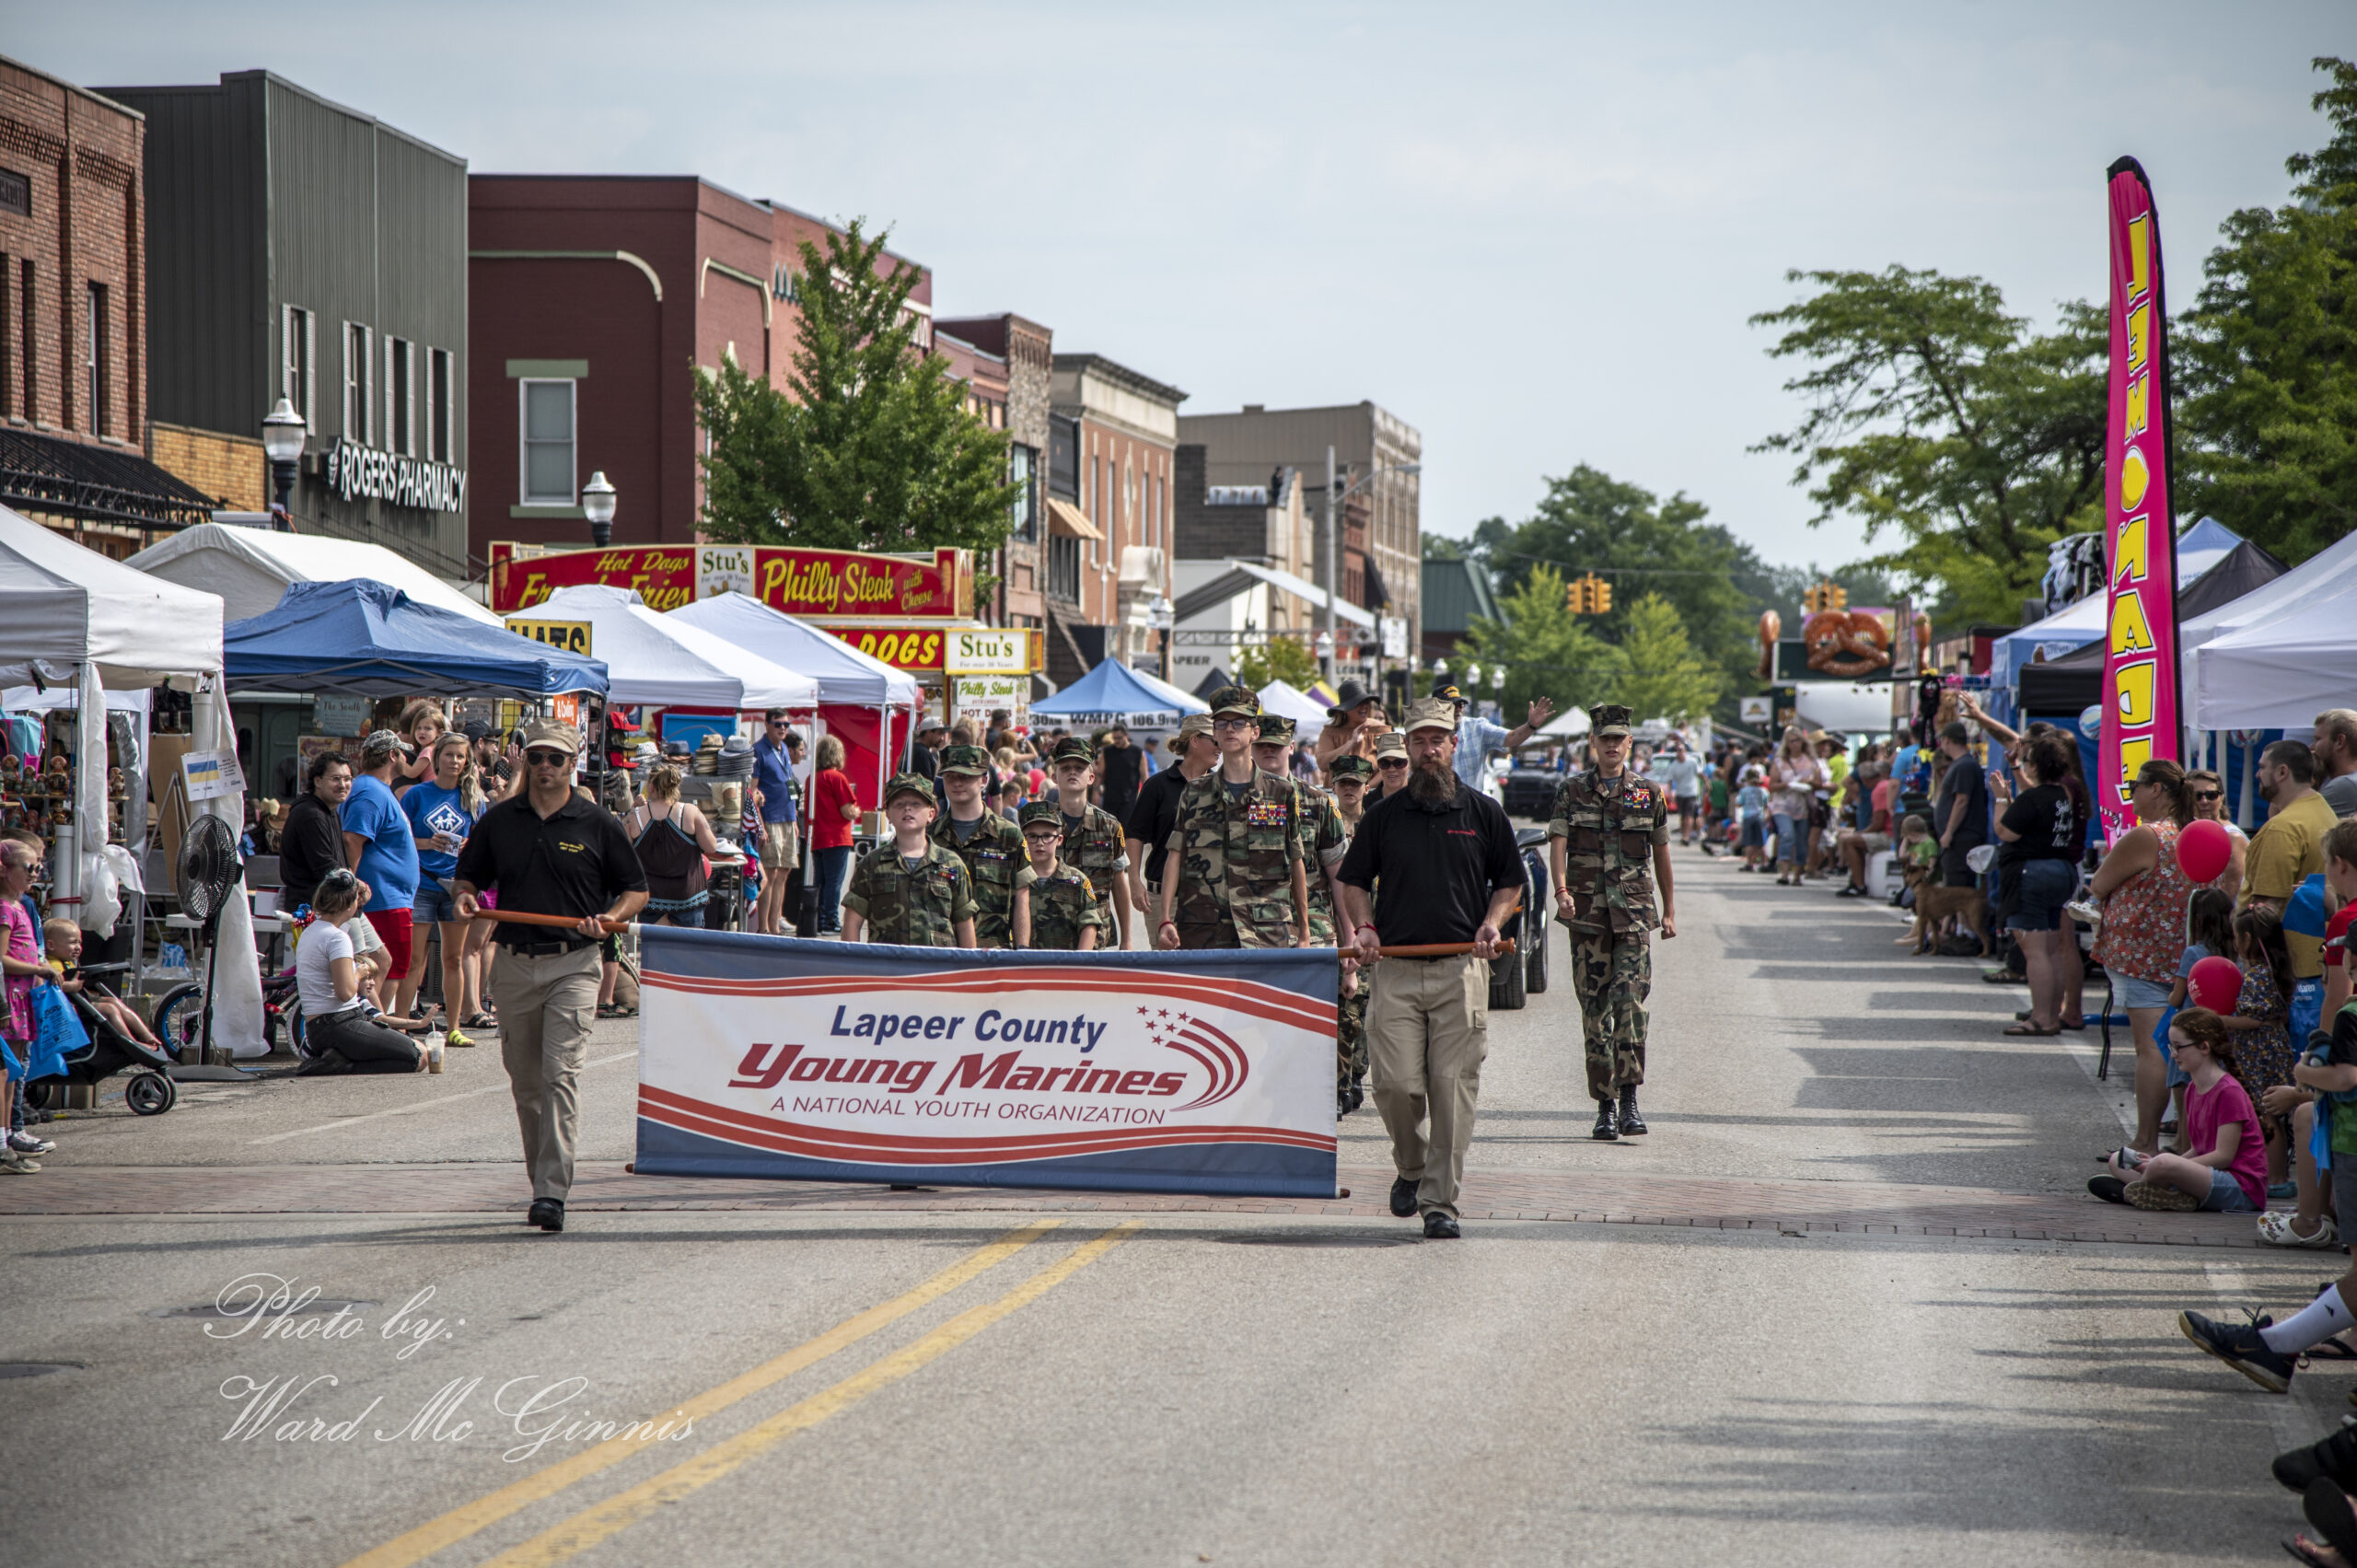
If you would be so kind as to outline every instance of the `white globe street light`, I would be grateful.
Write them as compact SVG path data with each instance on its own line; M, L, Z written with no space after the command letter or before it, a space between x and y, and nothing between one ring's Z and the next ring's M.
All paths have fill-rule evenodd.
M589 523L594 545L601 549L610 544L617 501L615 489L599 470L582 489L581 498L584 514Z

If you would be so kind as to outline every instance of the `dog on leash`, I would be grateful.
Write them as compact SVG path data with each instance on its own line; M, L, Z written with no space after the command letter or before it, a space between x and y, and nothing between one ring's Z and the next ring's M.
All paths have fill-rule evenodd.
M1953 919L1960 935L1968 929L1979 944L1979 957L1987 958L1993 956L1989 931L1989 904L1979 885L1954 889L1941 884L1936 866L1912 870L1908 873L1913 895L1914 924L1909 936L1901 940L1919 955L1936 951L1942 928Z

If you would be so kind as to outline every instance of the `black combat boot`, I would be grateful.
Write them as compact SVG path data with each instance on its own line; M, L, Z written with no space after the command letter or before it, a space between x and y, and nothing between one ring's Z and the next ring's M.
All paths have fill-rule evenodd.
M1624 1136L1643 1135L1649 1131L1639 1111L1636 1096L1636 1085L1624 1086L1620 1093L1618 1110L1619 1131Z
M1597 1141L1618 1141L1620 1133L1614 1100L1608 1099L1598 1102L1598 1114L1591 1133L1592 1139Z

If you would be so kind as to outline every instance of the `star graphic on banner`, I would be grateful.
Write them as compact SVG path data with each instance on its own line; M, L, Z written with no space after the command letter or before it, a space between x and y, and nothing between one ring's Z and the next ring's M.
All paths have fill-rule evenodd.
M1148 1009L1144 1006L1142 1005L1137 1008L1138 1016L1148 1016Z
M1159 1016L1166 1019L1170 1016L1170 1012L1167 1007L1159 1010Z

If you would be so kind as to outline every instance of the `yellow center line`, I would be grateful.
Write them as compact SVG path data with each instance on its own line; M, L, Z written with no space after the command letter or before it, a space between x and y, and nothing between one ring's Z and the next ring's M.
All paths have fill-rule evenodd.
M946 1295L1012 1256L1064 1222L1050 1218L1028 1225L981 1249L900 1295L862 1312L782 1355L688 1401L670 1413L682 1420L702 1420L851 1345ZM608 1439L415 1528L349 1562L343 1568L405 1568L649 1447L644 1438L624 1435Z
M905 1377L1040 1296L1134 1234L1144 1223L1133 1219L1097 1237L996 1300L972 1307L915 1342L733 1437L575 1516L489 1561L483 1568L552 1568L726 1476L792 1435L820 1423L876 1392Z

